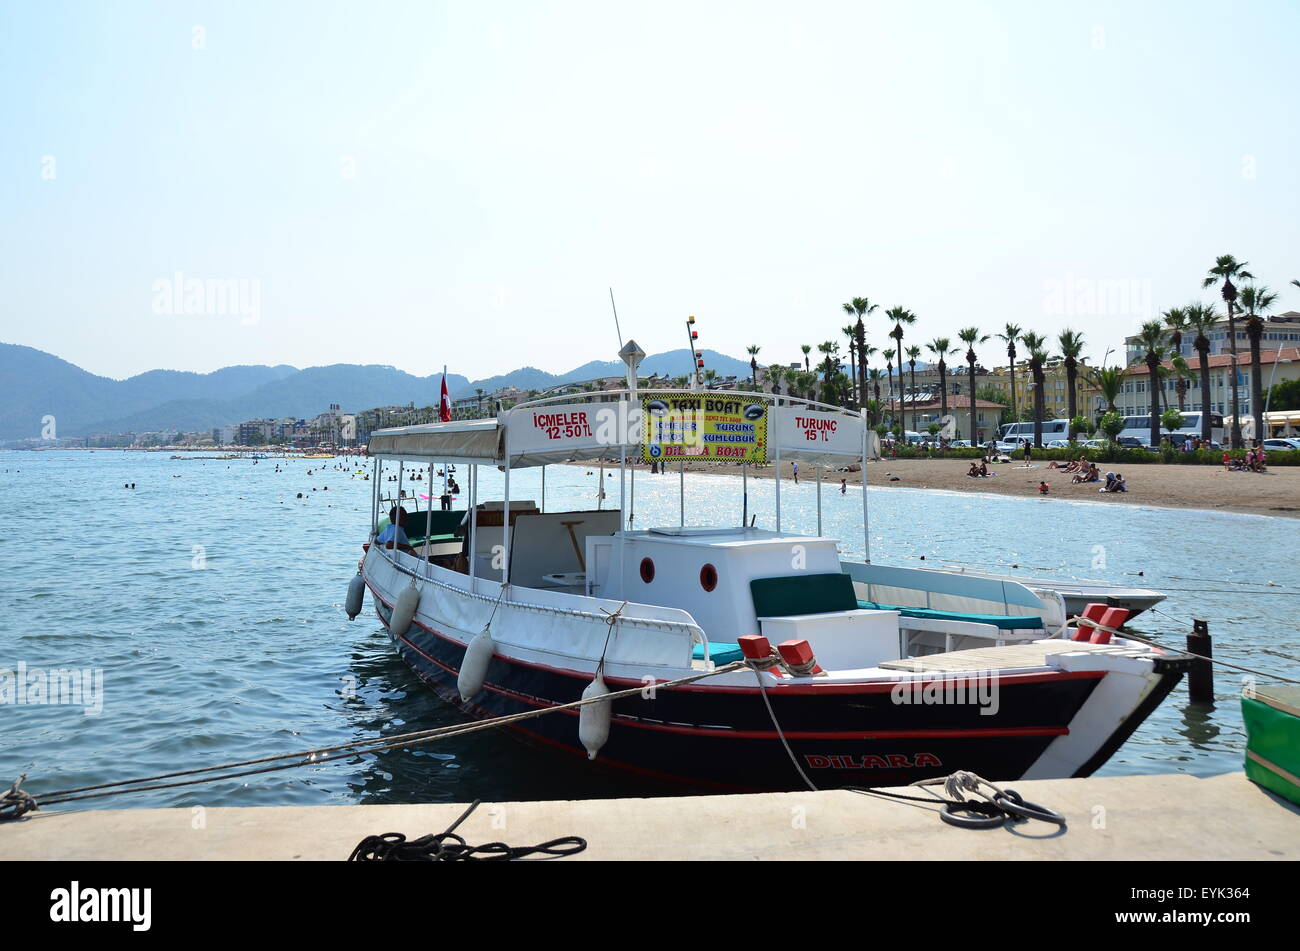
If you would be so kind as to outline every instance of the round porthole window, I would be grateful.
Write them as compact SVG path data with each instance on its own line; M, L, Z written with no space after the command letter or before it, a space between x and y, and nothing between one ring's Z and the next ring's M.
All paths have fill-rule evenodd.
M647 584L651 583L654 579L655 575L655 566L653 561L650 557L646 557L641 560L639 568L640 576L643 582Z
M711 592L716 588L718 581L718 576L717 569L711 564L706 564L701 568L700 575L700 583L703 589L707 592Z

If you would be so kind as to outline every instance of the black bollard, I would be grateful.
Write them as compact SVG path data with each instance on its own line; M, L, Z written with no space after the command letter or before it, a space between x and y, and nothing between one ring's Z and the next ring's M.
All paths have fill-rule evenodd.
M1195 703L1214 703L1213 664L1207 659L1212 657L1212 641L1208 629L1208 624L1205 620L1193 619L1193 632L1187 635L1186 644L1188 652L1200 655L1194 662L1188 674L1188 685L1190 700Z

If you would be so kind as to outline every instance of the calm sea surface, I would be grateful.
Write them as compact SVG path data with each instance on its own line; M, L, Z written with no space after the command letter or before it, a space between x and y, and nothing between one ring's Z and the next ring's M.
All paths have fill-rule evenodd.
M32 793L378 737L460 721L458 712L435 698L396 657L370 608L350 623L341 605L367 532L371 483L355 477L367 464L353 460L171 460L168 453L101 451L0 452L0 580L0 669L95 668L103 671L103 711L93 717L78 706L0 705L0 782L27 771ZM1153 587L1170 595L1158 614L1144 614L1134 628L1180 645L1194 615L1209 619L1217 657L1300 677L1300 561L1295 555L1300 522L1281 518L879 488L870 490L872 558L880 563L933 568L952 563L1034 577L1076 577ZM642 794L648 789L487 732L422 749L395 751L187 789L166 790L80 804L89 807L304 804L578 798ZM1105 767L1101 774L1176 772L1210 774L1239 768L1245 743L1239 708L1240 676L1220 669L1214 706L1191 706L1181 685ZM739 477L687 476L687 523L739 524ZM862 557L860 490L842 496L828 483L823 491L824 527L851 557ZM635 481L637 526L678 523L678 478L641 474ZM576 466L547 469L546 500L551 509L594 507L598 475ZM816 526L815 487L784 485L784 528L812 532ZM772 526L773 486L750 479L750 513ZM513 474L516 498L539 497L539 471ZM484 470L480 482L484 498L497 497L500 474ZM610 502L617 506L617 472L606 480Z

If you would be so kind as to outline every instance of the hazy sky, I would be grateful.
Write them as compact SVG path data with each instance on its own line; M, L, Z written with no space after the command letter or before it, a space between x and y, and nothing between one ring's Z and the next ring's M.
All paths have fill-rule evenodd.
M1280 310L1300 309L1300 126L1300 4L1293 2L845 2L545 3L33 2L0 4L0 340L43 348L96 373L120 377L155 367L207 371L232 363L385 363L425 375L442 366L475 378L529 364L559 373L617 350L607 288L614 286L623 330L650 352L684 345L684 317L697 314L702 344L743 357L746 344L761 344L760 361L799 359L798 345L841 338L842 302L855 295L916 311L915 343L976 323L989 332L1010 320L1051 334L1068 325L1084 331L1096 358L1156 311L1192 300L1214 255L1233 252L1282 295ZM882 316L868 324L871 342L885 346ZM237 292L223 312L216 281Z

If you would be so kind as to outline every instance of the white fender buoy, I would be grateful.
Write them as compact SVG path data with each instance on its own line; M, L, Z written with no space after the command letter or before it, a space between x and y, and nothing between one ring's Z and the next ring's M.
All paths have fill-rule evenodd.
M588 753L589 760L594 760L598 752L608 740L612 713L612 701L607 700L586 705L579 709L579 739ZM599 667L595 677L582 694L582 699L586 700L599 697L609 692Z
M364 596L366 585L363 577L359 571L349 583L345 604L345 610L350 620L354 619L361 611L363 607Z
M420 601L420 593L417 587L411 585L404 589L399 595L394 606L390 619L389 626L391 633L398 636L404 635L410 627Z
M467 702L481 690L485 681L489 665L495 651L495 644L488 629L486 628L472 638L466 649L457 680L458 692L463 702Z

